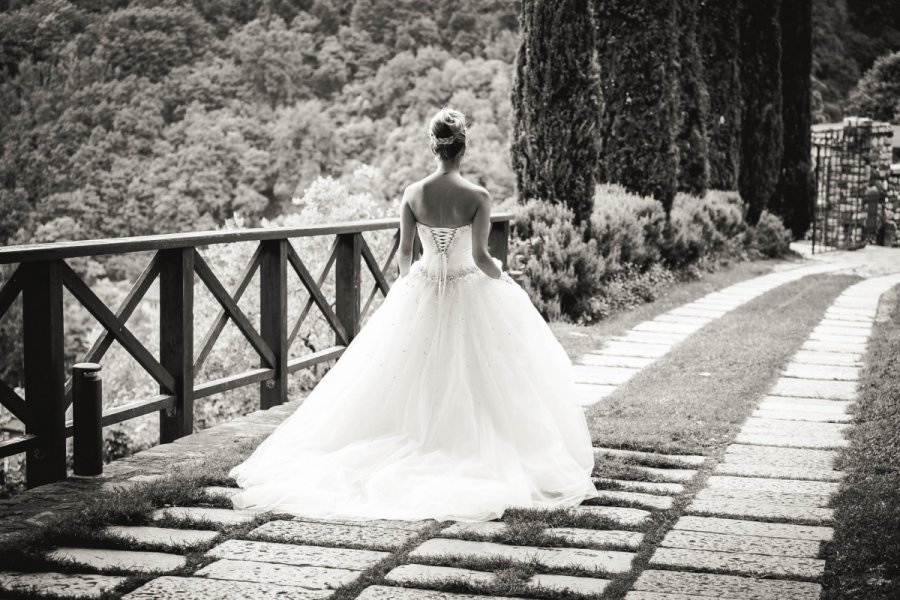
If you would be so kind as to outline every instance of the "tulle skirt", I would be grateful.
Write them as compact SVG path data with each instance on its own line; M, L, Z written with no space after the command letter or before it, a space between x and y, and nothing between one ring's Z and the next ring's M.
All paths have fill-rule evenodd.
M437 282L419 261L413 264L408 275L397 280L365 326L302 404L266 438L246 460L228 473L243 489L231 498L234 508L288 513L313 518L483 521L499 518L507 507L550 508L572 506L597 495L590 477L593 466L592 444L582 409L576 404L571 361L522 288L505 274L493 280L473 265L449 276L439 296Z

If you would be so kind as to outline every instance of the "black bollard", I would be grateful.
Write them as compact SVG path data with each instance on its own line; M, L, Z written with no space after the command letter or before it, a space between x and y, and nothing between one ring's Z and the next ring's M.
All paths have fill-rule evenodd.
M102 381L99 373L101 366L95 363L79 363L73 366L73 382L74 474L81 476L91 476L103 474L103 448L101 419L102 413Z

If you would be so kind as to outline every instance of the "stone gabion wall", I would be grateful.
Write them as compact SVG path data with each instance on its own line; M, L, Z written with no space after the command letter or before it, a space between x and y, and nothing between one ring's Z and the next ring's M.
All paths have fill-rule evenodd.
M900 200L896 187L897 181L891 179L891 140L892 132L890 124L859 117L846 117L842 123L814 126L812 133L812 165L816 175L816 243L841 248L855 248L874 241L885 223L895 226L900 225ZM870 215L869 204L875 202L874 215Z

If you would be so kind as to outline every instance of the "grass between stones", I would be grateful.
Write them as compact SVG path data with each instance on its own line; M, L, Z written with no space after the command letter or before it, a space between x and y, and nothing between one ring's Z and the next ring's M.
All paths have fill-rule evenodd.
M780 370L800 347L837 295L849 285L859 280L856 276L814 275L780 287L753 300L709 324L623 385L607 398L585 410L595 445L678 454L710 454L731 442L759 399L772 387ZM598 461L598 475L605 477L617 477L623 461L611 461L602 456Z
M585 353L595 350L612 337L624 334L636 325L678 307L691 302L711 293L742 281L770 273L776 266L789 264L794 261L782 260L758 260L732 263L725 268L711 273L703 273L699 279L677 282L656 298L649 299L647 303L629 310L619 312L600 322L588 325L580 325L562 322L552 322L548 324L573 360Z
M895 288L884 295L869 344L864 367L860 374L860 391L854 410L853 427L849 433L850 446L839 455L838 466L845 471L845 477L832 501L835 512L835 534L832 542L825 547L826 564L823 600L884 600L900 598L900 288Z

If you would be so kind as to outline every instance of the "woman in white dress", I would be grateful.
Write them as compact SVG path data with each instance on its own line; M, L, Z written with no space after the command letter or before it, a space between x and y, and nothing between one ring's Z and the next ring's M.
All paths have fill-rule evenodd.
M425 519L475 521L498 519L507 507L553 508L574 506L597 495L590 476L594 464L590 436L581 408L576 404L571 361L523 289L502 271L500 261L489 255L490 194L461 176L459 168L466 146L465 118L460 112L445 107L430 122L431 148L437 159L437 170L406 189L401 205L399 261L400 275L381 304L346 350L297 410L278 426L247 459L228 473L243 489L231 498L234 508L289 513L313 518L372 519ZM417 231L424 249L420 259L411 263L413 240Z

